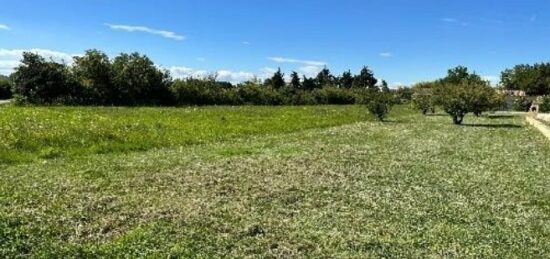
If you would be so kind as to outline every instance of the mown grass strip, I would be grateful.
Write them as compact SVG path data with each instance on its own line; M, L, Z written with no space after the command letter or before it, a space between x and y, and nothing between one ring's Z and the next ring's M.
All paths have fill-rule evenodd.
M192 108L111 108L89 107L20 107L8 106L0 108L0 163L15 163L32 161L36 159L46 159L94 154L104 154L147 150L153 148L183 146L230 139L241 136L285 133L307 129L334 126L371 119L363 106L318 106L296 107L214 107Z

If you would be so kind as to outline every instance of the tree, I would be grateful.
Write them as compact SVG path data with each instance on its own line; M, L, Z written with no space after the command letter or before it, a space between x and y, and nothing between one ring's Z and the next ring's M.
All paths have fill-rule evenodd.
M318 87L321 88L329 85L333 85L334 83L334 77L331 73L330 70L325 67L325 68L320 71L315 79L315 81Z
M348 70L341 75L338 80L341 88L349 89L353 87L354 78L350 71Z
M550 63L539 63L541 64L528 65L524 64L518 65L511 69L507 69L501 73L501 85L508 90L521 90L530 95L545 95L550 94Z
M416 84L413 88L412 103L415 108L421 110L423 115L426 115L430 111L435 114L436 99L434 95L434 88L436 87L436 83L432 82L423 82Z
M499 106L502 100L494 88L491 87L489 82L484 80L478 75L474 73L470 73L466 67L460 66L455 68L448 70L448 74L445 78L438 80L433 88L435 103L441 106L445 112L451 116L455 124L462 124L465 116L471 112L478 117L484 112L495 108Z
M171 102L171 97L169 87L171 80L168 72L158 69L152 61L147 56L137 53L127 54L123 53L115 58L112 65L113 71L113 80L118 95L115 99L115 103L125 105L152 104L166 104Z
M116 90L113 84L113 74L111 62L106 54L97 50L88 50L83 57L75 57L75 61L73 67L73 72L77 80L86 92L90 101L96 104L114 104L117 95Z
M389 93L390 91L389 86L388 88L388 83L384 80L382 80L382 86L381 88L382 92Z
M312 78L308 78L304 76L303 75L302 86L305 90L313 90L318 87L317 86L314 79Z
M374 115L379 121L384 121L384 120L391 109L393 105L393 99L391 95L392 94L381 92L377 92L372 94L370 99L367 103L367 107L370 113Z
M11 81L6 78L8 77L2 77L4 76L0 77L0 100L8 99L12 98L12 86Z
M301 83L300 78L297 72L293 71L291 74L291 79L290 86L294 89L300 89L301 87Z
M41 104L62 103L69 102L73 99L78 97L78 90L74 82L71 77L70 72L65 64L62 64L51 61L47 61L39 55L31 52L25 52L20 64L16 69L13 75L14 91L16 98L20 101L24 101L32 103Z
M371 90L379 90L377 86L376 85L379 81L374 77L374 73L369 69L365 66L361 71L359 75L356 76L353 83L353 87L358 88L365 88Z
M280 67L279 69L275 72L270 81L271 85L273 88L274 89L280 89L284 87L285 86L284 75L281 71Z

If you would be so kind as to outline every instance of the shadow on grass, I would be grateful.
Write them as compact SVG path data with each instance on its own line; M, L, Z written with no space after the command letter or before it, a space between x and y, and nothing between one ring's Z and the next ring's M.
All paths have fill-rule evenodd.
M505 128L512 129L523 128L523 126L514 124L463 124L460 126L465 127L483 128L502 129L507 129Z
M487 115L484 117L491 119L505 119L509 118L507 119L518 117L518 115Z
M431 117L446 117L450 116L448 114L438 113L433 114L429 113L424 116Z

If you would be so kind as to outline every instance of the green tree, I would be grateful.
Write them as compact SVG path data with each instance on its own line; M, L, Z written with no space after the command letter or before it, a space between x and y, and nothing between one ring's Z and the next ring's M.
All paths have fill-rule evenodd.
M382 80L382 86L381 88L382 92L389 93L390 91L388 84L385 80Z
M320 71L315 79L315 81L318 87L320 88L331 85L334 85L334 77L331 73L330 70L325 67L325 68Z
M317 86L314 79L312 78L308 78L305 76L303 76L302 85L303 89L308 90L313 90L317 88Z
M353 83L353 87L358 88L363 88L371 90L379 90L377 86L378 81L374 76L374 74L368 67L364 66L359 75L356 76Z
M0 80L0 100L8 99L12 98L12 85L10 79L9 81L7 77L1 77Z
M341 75L338 80L341 88L349 89L353 87L354 78L350 71L348 70Z
M280 89L284 87L285 86L284 75L281 71L280 67L279 69L275 72L270 81L271 85L273 88L274 89Z
M367 108L371 114L372 114L380 121L384 121L391 109L394 103L393 101L393 97L391 94L383 92L375 92L370 94L370 98L367 103Z
M71 102L78 97L79 93L76 85L72 79L69 69L66 65L51 61L47 61L39 55L31 52L24 52L20 65L16 68L15 72L12 76L14 85L14 93L17 100L40 104L43 103L66 103Z
M169 87L171 83L171 79L168 72L158 69L152 61L147 56L137 53L127 54L123 53L115 58L112 65L113 71L113 80L118 95L115 100L115 104L130 105L152 104L156 105L161 104L166 104L171 102L171 97Z
M75 61L73 67L73 72L76 79L84 89L86 93L93 103L98 104L114 104L115 98L117 95L113 82L113 74L111 62L106 54L98 50L88 50L83 57L75 57Z
M297 72L293 71L291 74L291 79L290 86L294 89L300 89L301 87L301 83L299 75Z

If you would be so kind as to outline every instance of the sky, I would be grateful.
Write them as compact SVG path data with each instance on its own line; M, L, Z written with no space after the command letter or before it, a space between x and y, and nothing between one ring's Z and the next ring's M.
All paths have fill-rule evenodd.
M234 82L266 77L279 67L288 75L292 70L311 77L326 65L335 75L348 70L356 73L365 65L372 69L377 77L385 80L394 87L443 77L449 68L463 64L487 79L497 82L501 71L517 64L550 61L550 1L544 0L308 0L278 0L272 1L250 0L154 0L0 0L0 74L10 74L18 64L22 51L33 51L56 60L71 63L71 56L83 54L87 49L100 49L112 57L122 52L139 52L148 56L158 65L169 70L174 77L200 76L217 71L219 79Z

